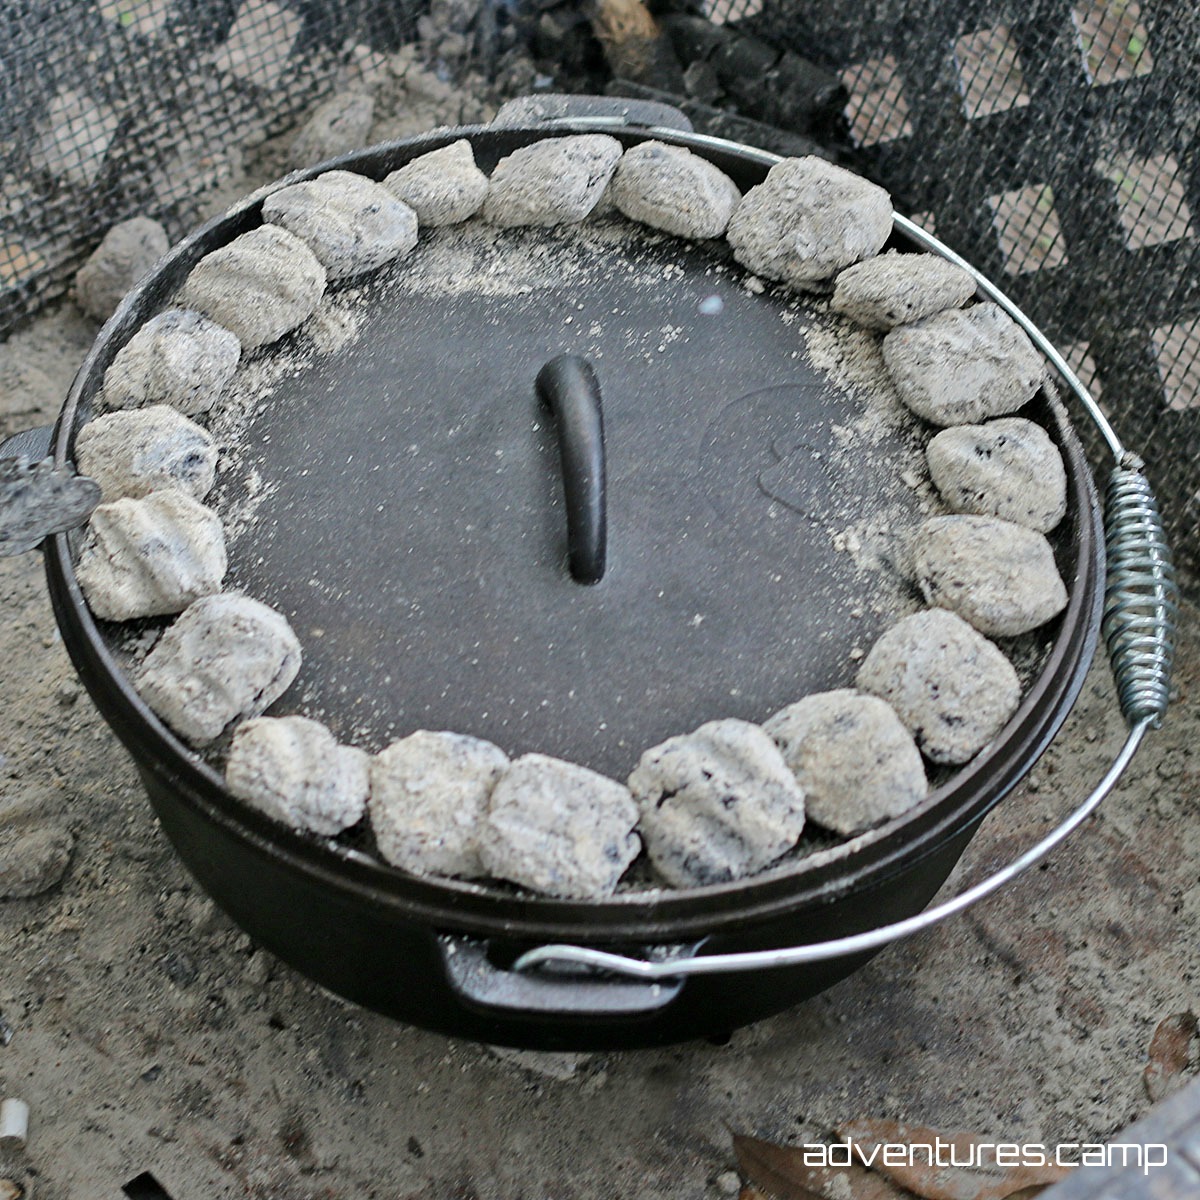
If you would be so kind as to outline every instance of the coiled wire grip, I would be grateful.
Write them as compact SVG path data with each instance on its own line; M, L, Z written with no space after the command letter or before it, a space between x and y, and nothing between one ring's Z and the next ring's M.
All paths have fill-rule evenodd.
M1045 857L1087 819L1115 787L1150 728L1160 727L1168 706L1179 595L1162 520L1141 459L1124 447L1101 410L1067 363L1025 313L981 273L926 231L898 214L893 217L894 230L915 244L958 265L974 278L978 293L999 305L1017 322L1053 367L1109 447L1115 461L1106 488L1104 517L1107 571L1102 631L1128 731L1124 744L1091 794L1048 835L1000 870L953 897L904 920L858 934L807 945L770 950L713 955L658 956L652 961L574 945L546 945L523 953L511 967L519 973L547 963L585 965L625 977L656 981L699 975L796 966L872 951L934 926L992 894ZM733 149L771 168L781 157L709 136L650 129L649 135L666 134L698 149ZM570 121L571 126L589 127L587 121Z

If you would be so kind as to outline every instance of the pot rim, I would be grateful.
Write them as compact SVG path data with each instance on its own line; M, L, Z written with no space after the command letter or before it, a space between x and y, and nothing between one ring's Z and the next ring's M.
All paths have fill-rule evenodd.
M887 881L983 818L1029 770L1057 732L1083 685L1100 633L1104 552L1100 507L1084 452L1061 402L1047 386L1039 402L1067 462L1073 561L1067 582L1070 596L1042 668L999 736L908 813L847 841L786 862L743 880L681 890L630 891L592 902L514 893L483 883L411 875L352 849L291 830L231 796L220 775L168 728L141 699L111 653L75 579L71 552L79 535L57 534L44 545L50 594L64 642L93 700L143 771L159 778L208 818L336 888L351 889L375 904L398 905L437 928L475 934L590 943L677 941L718 933L749 920L767 919ZM55 425L53 448L57 465L70 461L74 435L115 352L171 295L195 260L258 223L262 200L275 190L333 169L354 170L377 179L414 157L462 138L497 156L540 138L579 131L580 123L511 127L465 126L377 145L289 175L252 193L181 240L125 299L99 333L77 375ZM682 132L624 127L603 130L627 145L646 140L673 142L716 162L741 184L761 180L769 164L761 151ZM902 230L894 230L893 243L912 246Z

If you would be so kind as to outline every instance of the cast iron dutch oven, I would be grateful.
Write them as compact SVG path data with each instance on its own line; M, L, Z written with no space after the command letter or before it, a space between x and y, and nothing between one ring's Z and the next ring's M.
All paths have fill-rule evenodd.
M359 1004L428 1029L487 1042L546 1049L629 1048L722 1034L812 996L863 964L870 952L762 971L745 970L643 981L561 964L520 972L512 964L522 952L554 942L629 954L642 959L763 951L845 937L916 915L934 896L984 817L1029 769L1057 731L1079 691L1098 640L1104 591L1104 547L1099 507L1087 465L1061 404L1043 394L1034 413L1062 449L1069 476L1069 512L1054 542L1070 605L1045 635L1043 662L1014 717L995 741L912 812L846 844L827 847L749 881L680 891L635 892L595 903L521 894L503 887L411 877L348 847L291 832L230 797L219 773L181 742L143 703L116 662L110 639L89 612L73 572L73 536L58 533L44 543L50 594L66 646L92 699L133 757L163 829L201 885L255 940L317 983ZM53 434L53 459L69 465L74 439L112 357L149 316L165 307L193 263L260 221L261 191L183 240L124 302L100 334L72 388ZM552 133L597 131L585 120L575 124L454 129L354 153L332 164L378 179L418 155L467 136L485 171L506 153ZM403 563L402 535L344 528L346 557L366 592L382 594ZM702 153L745 189L761 180L773 159L760 151L659 127L652 136ZM443 363L463 355L452 328L411 371L410 388L437 390ZM354 429L356 417L347 412L290 449L333 460L344 448L337 430ZM513 339L530 359L512 368L531 383L541 353L545 314L532 311ZM493 502L476 477L457 480L464 523ZM302 520L282 554L300 577L308 571ZM238 585L283 609L305 642L305 616L289 610L291 592L267 596L240 580ZM628 146L651 135L646 129L611 124L603 128ZM382 672L386 652L364 643L362 671ZM595 730L580 730L571 750L588 762ZM403 343L421 314L410 310L392 333ZM385 390L396 368L386 356L372 367ZM615 512L611 544L620 576L621 514ZM495 340L497 390L511 346ZM654 726L653 695L631 720ZM421 552L437 556L436 533L424 532ZM447 325L480 319L469 305ZM606 405L624 385L609 374ZM608 581L577 593L603 598ZM490 735L449 718L441 726ZM912 248L900 224L893 245ZM354 467L335 487L354 488ZM613 295L614 305L653 304ZM286 422L279 423L272 441L287 440ZM537 666L552 684L554 661ZM465 635L461 614L444 619ZM395 685L399 689L424 686L412 677ZM429 318L436 327L448 320L440 309ZM310 178L331 164L289 178ZM437 641L437 615L427 614ZM619 405L609 433L621 425Z

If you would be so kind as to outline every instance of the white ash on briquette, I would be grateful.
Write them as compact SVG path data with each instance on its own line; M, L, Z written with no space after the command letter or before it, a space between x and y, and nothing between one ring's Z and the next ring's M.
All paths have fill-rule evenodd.
M326 289L326 270L303 240L277 226L265 224L244 234L202 258L191 271L178 297L184 306L195 309L234 332L245 351L276 341L311 316Z
M520 757L509 766L492 789L480 839L480 858L486 873L545 894L575 899L599 899L610 895L641 849L641 840L634 829L638 819L638 808L626 787L590 769L534 752Z
M176 489L201 502L214 485L218 452L211 434L167 405L152 405L142 409L110 413L93 419L81 428L74 447L78 472L95 480L101 488L103 503L125 498L140 498L161 489Z
M203 745L215 739L236 718L259 716L284 693L296 677L301 664L301 646L285 617L266 605L238 594L225 593L196 601L167 630L145 660L134 684L144 700L169 726L194 745Z
M750 189L735 209L726 234L737 261L763 278L783 281L801 290L822 289L842 269L879 252L892 232L892 207L888 192L857 175L813 156L800 159L786 159L770 169L764 182Z
M774 739L804 792L806 813L810 820L843 836L853 836L907 811L926 796L928 788L924 766L917 746L893 710L885 701L849 688L810 695L770 717L762 727Z
M968 271L935 254L888 252L850 266L837 276L831 303L831 309L870 329L885 332L899 325L908 324L966 304L976 292L975 280Z
M362 820L370 786L370 755L356 748L340 744L322 723L298 715L277 718L259 717L244 722L235 730L228 752L225 775L230 792L288 827L330 837Z
M742 720L724 719L706 723L692 733L675 737L644 752L628 783L641 811L639 826L649 856L659 874L676 887L700 886L743 878L767 867L795 846L805 822L805 795L776 744L761 727Z
M913 412L937 426L959 425L1014 413L1030 401L1046 377L1046 364L1022 329L997 304L988 301L964 310L950 310L916 323L896 328L883 339L883 355L900 397Z
M907 617L888 629L876 642L861 665L855 681L859 689L887 701L904 723L924 755L934 764L965 764L995 737L1015 711L1021 699L1021 683L1011 663L995 645L958 616L943 609L930 609Z
M593 211L608 185L622 155L622 145L614 138L600 133L542 140L520 148L499 161L490 179L489 190L481 211L486 220L502 228L522 226L550 226L581 221Z
M117 354L105 374L102 399L108 409L134 408L151 404L166 404L192 416L210 410L236 371L241 355L241 345L236 335L199 313L183 309L169 309L148 320Z
M470 877L483 874L479 843L493 786L509 765L508 755L490 742L463 734L420 730L389 745L371 760L370 822L379 851L385 860L412 873Z
M150 270L169 248L167 233L158 222L146 217L135 217L112 227L75 277L75 299L83 311L98 321L105 321L111 316L122 299Z
M116 621L178 613L198 599L218 593L228 565L222 524L217 514L180 490L156 491L141 499L126 498L100 505L91 516L75 573L91 610L102 619Z
M460 139L447 146L420 156L385 177L382 184L399 199L410 206L416 214L421 227L436 227L457 224L475 215L483 204L489 189L488 177L476 166L472 145L467 139Z
M955 512L995 517L1047 534L1059 524L1067 511L1067 477L1061 453L1042 427L1022 417L999 418L981 425L956 426L939 432L929 443L926 454L930 475L944 501Z
M329 281L338 281L371 271L408 253L418 243L417 217L413 210L380 184L351 172L332 170L312 180L291 185L269 195L262 204L263 221L284 228L306 244L324 268Z
M1067 592L1056 565L1052 548L1044 535L1020 525L990 517L953 515L927 519L916 531L913 542L913 575L928 604L955 612L987 636L1011 637L1032 631L1056 616L1067 605Z
M686 148L648 141L630 148L621 157L607 193L615 207L630 219L681 237L699 239L720 237L725 231L731 215L741 196L734 182L715 166Z
M720 719L647 750L625 786L578 765L531 753L510 764L504 750L464 734L419 732L395 741L371 760L369 812L382 859L417 874L499 878L553 896L598 899L611 894L643 843L660 879L681 888L752 876L793 850L804 828L807 785L814 822L850 837L917 804L927 786L917 745L933 763L964 763L1000 730L1020 696L1016 671L1000 651L952 614L934 609L920 627L902 621L882 635L858 674L863 696L849 688L800 699L760 725ZM891 255L872 261L892 227L890 203L881 189L818 159L786 160L743 198L725 175L690 152L652 142L625 151L606 135L576 135L534 142L503 159L489 181L477 168L465 139L420 157L379 183L338 170L270 194L262 205L265 224L211 253L192 269L178 299L204 312L177 311L154 320L116 357L110 376L140 337L132 371L116 372L115 384L137 377L145 394L171 375L169 356L190 364L188 388L205 392L199 341L220 335L250 351L310 322L327 286L406 255L430 297L484 287L478 269L462 280L438 280L411 253L427 205L431 224L455 224L475 205L495 240L513 226L573 225L591 213L623 210L653 229L701 239L727 219L735 260L802 290L833 290L867 328L921 316L885 337L861 330L877 360L867 386L912 393L913 383L885 352L904 334L930 340L947 321L979 326L1010 354L1008 372L1037 387L1009 328L985 305L926 317L927 309L966 302L969 274L926 255ZM207 745L239 718L258 716L287 688L299 669L299 644L283 616L240 595L218 595L192 604L145 660L137 687L164 720L195 745ZM271 718L234 732L230 787L286 823L324 835L329 823L307 801L299 775L280 766L279 750L294 734ZM314 335L300 340L302 366L341 343ZM517 294L534 283L523 278L491 281L498 295ZM920 679L893 678L914 644ZM255 354L248 375L266 380L274 359ZM234 428L218 408L208 418L226 442ZM960 380L935 379L935 388L960 401ZM208 382L211 396L228 387L223 365ZM628 240L612 234L604 244L616 253ZM533 276L558 277L547 262ZM1021 486L1001 473L999 486ZM875 753L862 761L864 739Z

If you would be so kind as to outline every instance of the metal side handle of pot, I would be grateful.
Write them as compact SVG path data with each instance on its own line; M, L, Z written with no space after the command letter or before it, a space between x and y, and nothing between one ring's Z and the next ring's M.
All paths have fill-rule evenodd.
M19 432L0 443L0 557L10 557L36 548L50 535L78 527L88 520L101 498L101 490L93 480L76 474L68 468L55 467L51 458L52 428L47 426Z
M901 921L853 935L811 944L768 950L709 955L659 949L641 959L588 947L558 944L536 947L519 956L505 974L517 979L522 973L543 979L557 972L559 989L569 985L562 972L587 968L629 981L680 985L689 976L793 967L874 951L934 926L991 895L1047 856L1089 818L1116 786L1150 729L1160 727L1168 707L1179 599L1173 564L1158 506L1140 458L1123 445L1099 407L1061 355L1020 308L976 269L919 226L897 214L893 228L924 249L955 263L973 275L979 293L1002 307L1023 329L1053 367L1108 445L1112 458L1105 494L1104 520L1107 568L1102 631L1128 732L1122 746L1097 786L1053 831L1001 869L952 898ZM717 148L730 148L725 140L692 134L692 141ZM752 151L768 167L782 160L766 151Z

